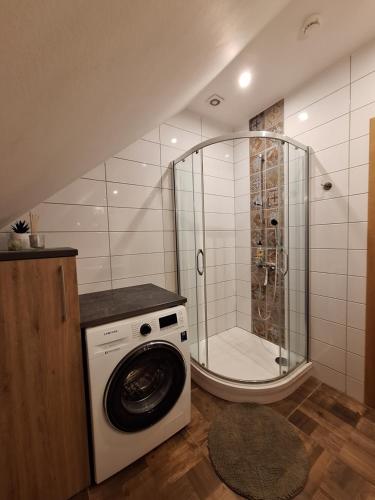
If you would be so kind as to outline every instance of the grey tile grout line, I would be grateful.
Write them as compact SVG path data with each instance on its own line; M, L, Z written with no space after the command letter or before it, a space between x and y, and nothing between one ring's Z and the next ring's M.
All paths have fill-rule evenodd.
M348 370L347 356L348 348L347 330L348 324L348 299L349 295L348 291L349 283L349 246L350 232L349 228L350 212L349 204L350 200L348 190L347 205L347 221L348 225L347 236L346 267L346 291L345 330L345 381L344 379L345 394L347 394L348 386L347 388ZM352 102L352 57L350 54L349 59L349 106L350 114L349 112L348 133L349 137L348 144L348 165L349 169L348 174L348 187L349 189L351 174L350 167L351 139L351 124L352 112L351 108Z
M113 289L113 280L112 259L112 255L110 237L110 230L109 215L108 196L107 175L107 166L105 161L104 164L105 186L106 198L106 202L107 224L107 233L109 252L109 262L110 274L111 280L110 278L111 289Z

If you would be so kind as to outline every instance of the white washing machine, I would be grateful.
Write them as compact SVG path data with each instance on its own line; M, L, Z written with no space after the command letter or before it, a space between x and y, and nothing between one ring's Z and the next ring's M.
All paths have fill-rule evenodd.
M99 483L133 462L160 444L188 424L191 418L190 389L190 357L186 309L183 305L172 308L92 328L88 328L85 333L86 337L88 376L91 413L93 455L95 482Z

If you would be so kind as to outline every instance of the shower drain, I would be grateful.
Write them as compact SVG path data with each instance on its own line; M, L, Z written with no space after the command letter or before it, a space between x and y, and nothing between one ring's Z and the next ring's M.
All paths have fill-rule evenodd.
M288 364L288 362L286 358L284 357L276 357L275 360L276 363L282 366L287 366Z

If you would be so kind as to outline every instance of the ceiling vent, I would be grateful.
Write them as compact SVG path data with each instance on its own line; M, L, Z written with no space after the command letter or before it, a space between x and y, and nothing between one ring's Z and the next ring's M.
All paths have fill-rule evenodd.
M207 100L207 101L211 106L216 107L220 105L224 100L224 98L216 94L212 94Z

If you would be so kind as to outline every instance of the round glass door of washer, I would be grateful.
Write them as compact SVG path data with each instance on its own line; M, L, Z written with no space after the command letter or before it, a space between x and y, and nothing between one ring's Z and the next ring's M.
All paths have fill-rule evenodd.
M180 352L174 345L164 341L151 341L136 348L126 355L115 368L108 382L104 397L104 406L107 417L112 426L124 432L135 432L148 428L160 420L170 411L177 401L183 390L186 378L186 369L184 359Z

